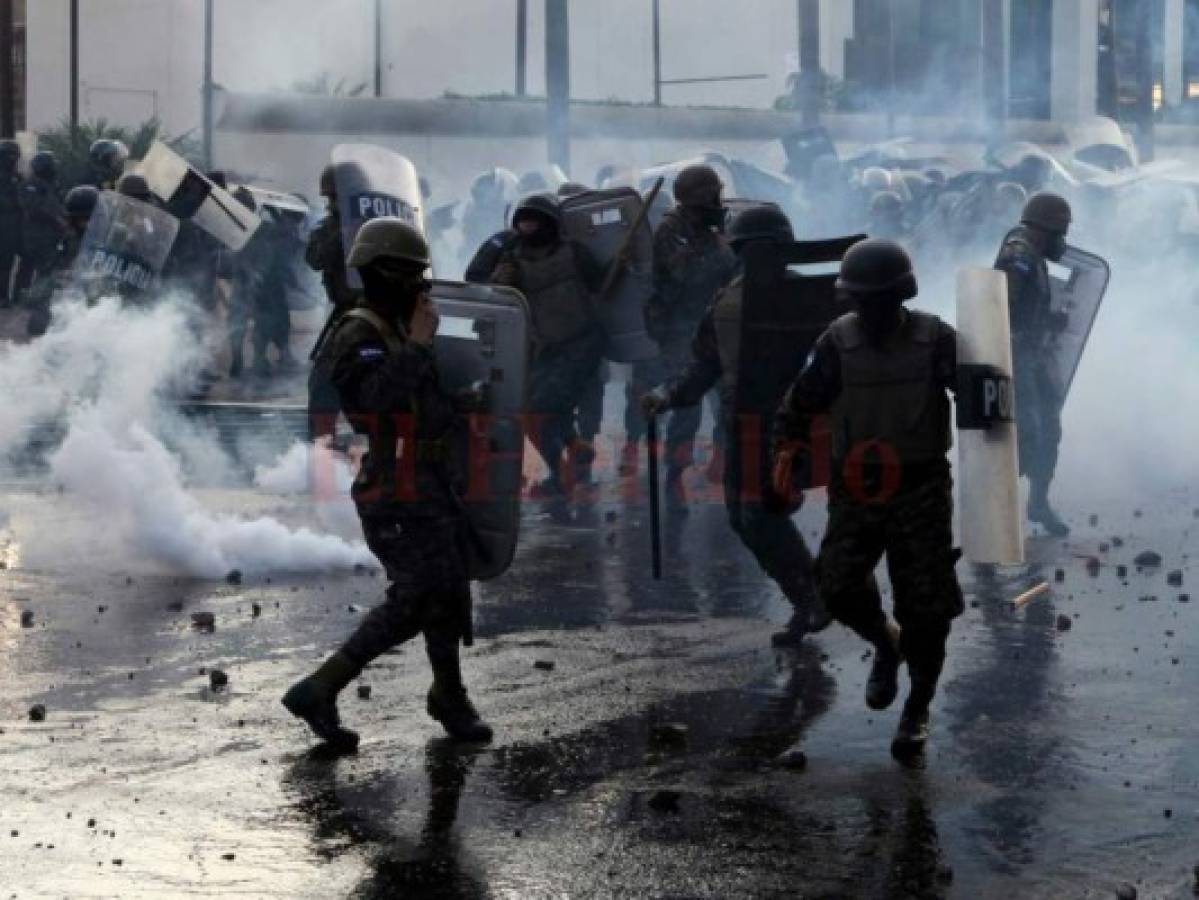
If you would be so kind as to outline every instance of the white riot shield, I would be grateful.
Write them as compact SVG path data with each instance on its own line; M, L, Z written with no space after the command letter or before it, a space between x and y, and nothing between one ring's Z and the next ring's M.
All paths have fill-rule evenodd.
M73 274L76 283L88 298L97 298L109 292L116 292L127 298L144 294L155 287L180 227L179 221L167 212L129 197L108 191L100 193L74 265Z
M493 579L506 571L514 557L519 531L525 437L523 425L531 341L530 315L524 298L515 290L500 287L436 281L431 291L441 319L435 345L442 384L450 393L482 382L487 385L487 409L469 417L470 426L455 454L465 478L465 490L460 499L471 522L469 569L472 580Z
M1057 383L1061 389L1061 397L1066 397L1078 368L1110 279L1110 269L1106 261L1095 255L1069 245L1061 261L1049 263L1051 290L1051 311L1065 315L1065 329L1056 333L1049 343L1049 352L1053 355Z
M20 158L18 172L27 179L30 175L29 163L34 155L38 152L39 142L39 137L36 132L24 131L17 131L14 138L20 149Z
M560 206L564 237L583 245L605 269L609 269L624 252L624 271L616 275L606 296L597 299L597 313L608 338L605 354L610 361L621 363L644 361L658 356L658 348L645 331L645 307L653 292L653 236L647 220L640 215L645 205L642 196L632 188L612 188L588 192L563 199Z
M177 218L191 220L200 228L233 252L239 252L254 234L261 221L259 217L236 200L226 191L211 181L163 143L156 141L135 170L145 178L152 193L163 202L168 212Z
M347 259L358 231L365 222L378 217L400 218L424 233L423 204L418 175L412 162L403 156L381 147L363 144L343 144L333 148L331 160L334 170L344 249ZM355 269L347 267L347 282L356 290L362 290L361 278Z
M964 557L975 563L1014 565L1024 562L1023 520L1018 481L1018 452L1012 379L1012 362L1006 276L994 269L972 268L959 271L957 283L957 358L958 364L957 421L959 432L959 519Z

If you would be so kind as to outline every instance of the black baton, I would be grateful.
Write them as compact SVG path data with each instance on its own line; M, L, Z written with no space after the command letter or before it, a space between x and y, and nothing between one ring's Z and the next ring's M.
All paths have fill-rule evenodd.
M660 580L662 576L659 495L658 440L656 416L649 416L647 424L647 446L648 462L652 569L653 579Z

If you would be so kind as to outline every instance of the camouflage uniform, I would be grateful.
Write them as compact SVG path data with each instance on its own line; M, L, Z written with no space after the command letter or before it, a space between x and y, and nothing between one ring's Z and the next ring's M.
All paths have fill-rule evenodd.
M371 611L338 653L358 670L391 648L423 633L436 682L446 691L463 691L458 660L458 641L471 642L470 595L467 564L468 534L465 516L453 492L462 488L462 475L451 470L448 447L463 425L452 400L440 387L436 360L432 349L382 334L373 324L352 313L340 321L317 362L328 367L343 410L356 432L367 437L370 446L351 490L368 546L384 565L390 582L385 603ZM401 436L405 449L403 456L397 450Z
M915 693L930 701L943 664L951 620L963 611L963 598L954 568L958 555L952 545L952 485L948 460L950 416L945 392L956 389L956 335L952 328L933 316L907 310L902 328L879 349L864 341L854 313L840 318L819 338L804 369L787 394L775 420L775 451L807 441L815 416L832 414L833 455L827 526L818 559L817 574L821 596L833 617L876 646L886 641L886 617L873 571L885 553L894 593L894 615L902 630L900 647L908 664ZM891 465L875 453L890 448ZM851 353L866 363L848 364Z
M1034 248L1024 228L1020 227L1009 234L1000 250L995 267L1007 275L1010 315L1020 468L1021 474L1027 475L1035 489L1047 491L1055 473L1062 434L1061 419L1064 395L1051 370L1045 350L1046 341L1054 329L1050 308L1051 290L1046 260Z
M59 244L67 233L68 229L63 205L53 185L37 178L32 178L24 183L20 196L23 215L22 236L22 265L28 264L30 280L43 271L52 268L58 255Z
M724 498L730 525L764 570L777 583L797 611L808 612L815 593L812 556L787 509L766 504L768 486L762 479L770 472L768 436L763 434L755 444L762 454L757 468L746 466L738 453L726 454L723 470ZM726 433L735 434L735 423L730 420L736 407L737 376L741 339L742 281L739 277L721 291L700 322L692 346L690 362L682 374L668 385L667 397L670 408L699 406L707 393L719 384L722 416ZM758 484L745 484L746 470L758 472L760 480Z
M675 207L665 214L654 235L654 268L655 292L646 309L647 330L662 348L655 381L661 382L678 377L688 366L692 342L701 319L720 289L728 283L735 270L735 258L723 237L711 228L698 224L685 208ZM665 448L669 480L676 479L693 461L694 440L702 417L702 406L698 404L673 412L666 429Z

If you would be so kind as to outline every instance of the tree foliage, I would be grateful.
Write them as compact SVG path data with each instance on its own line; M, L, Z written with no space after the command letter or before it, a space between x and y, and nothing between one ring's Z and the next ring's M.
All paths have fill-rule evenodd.
M53 152L58 159L60 171L60 185L64 190L90 180L89 149L95 141L103 138L120 140L129 147L131 160L141 160L155 140L161 140L194 164L198 163L201 155L201 147L190 132L172 138L163 133L159 119L153 118L134 128L128 128L113 124L103 118L73 125L65 119L53 130L43 132L39 137L39 149Z

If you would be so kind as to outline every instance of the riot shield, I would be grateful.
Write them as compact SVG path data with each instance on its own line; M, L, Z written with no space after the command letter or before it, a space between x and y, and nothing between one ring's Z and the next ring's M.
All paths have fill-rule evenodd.
M730 462L740 474L742 488L749 496L764 490L770 479L770 439L775 414L785 394L802 369L816 340L838 316L848 311L837 300L835 288L837 269L845 251L865 237L857 236L781 245L763 241L749 242L742 251L744 271L736 399L736 434L730 436ZM793 484L800 490L827 484L830 472L831 439L826 426L820 425L807 440L806 471L796 471ZM800 266L804 274L791 270Z
M168 212L180 220L188 219L233 252L239 252L254 234L261 221L257 215L234 199L229 193L211 181L163 143L156 141L135 170L145 178L151 190L164 204Z
M435 345L442 385L451 392L482 382L487 384L487 410L469 417L470 427L455 450L455 458L463 462L466 488L461 500L472 526L469 562L470 577L479 581L494 578L506 572L515 553L519 529L524 445L523 420L531 336L530 316L524 298L515 290L500 287L436 281L431 291L441 319Z
M1106 261L1095 255L1069 245L1061 260L1056 263L1049 263L1051 290L1051 311L1065 315L1066 327L1055 334L1049 343L1049 352L1053 355L1056 378L1063 398L1067 395L1079 365L1110 279L1110 269Z
M99 196L74 264L73 277L87 298L94 299L112 291L127 297L143 295L155 286L180 228L179 220L167 212L129 197L104 190Z
M410 160L385 148L364 144L345 144L334 147L331 159L334 171L344 250L348 260L357 232L365 222L378 217L392 217L401 219L424 233L422 197L417 172ZM361 278L355 269L347 266L347 281L354 290L362 290Z
M633 188L612 188L588 192L563 199L560 205L564 237L583 245L605 269L612 266L623 253L627 261L623 274L618 275L606 297L598 299L597 313L608 337L605 355L613 362L624 363L648 360L658 356L658 347L645 332L644 308L653 293L653 237L648 222L641 215L644 205L642 196Z

